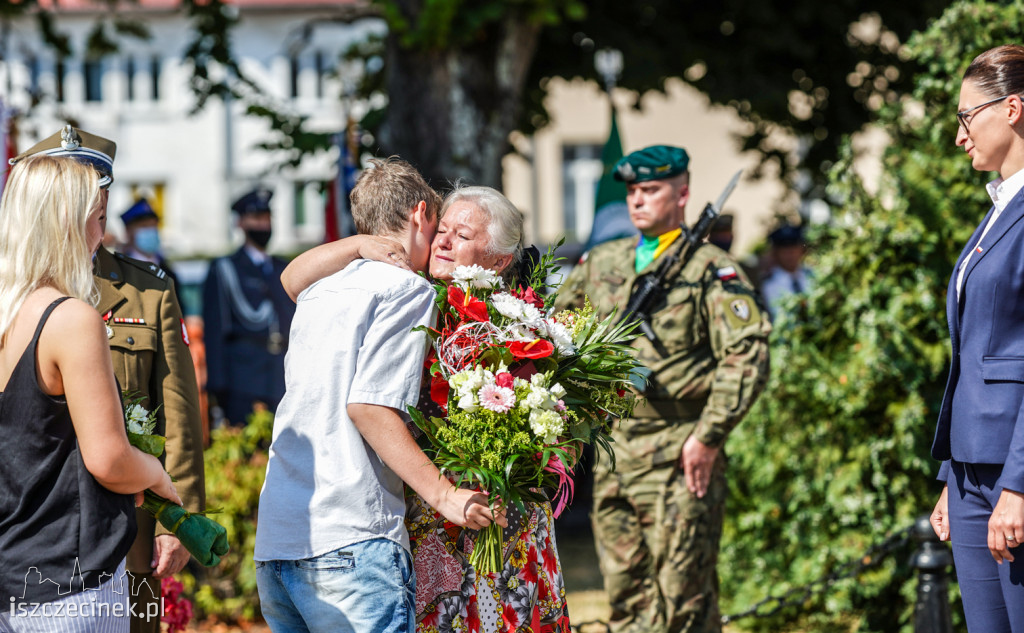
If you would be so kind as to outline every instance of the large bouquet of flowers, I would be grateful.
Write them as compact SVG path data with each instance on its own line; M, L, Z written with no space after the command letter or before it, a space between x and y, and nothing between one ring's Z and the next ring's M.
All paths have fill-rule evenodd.
M552 311L553 296L545 296L546 280L556 267L550 250L539 262L525 287L508 288L494 272L478 266L457 267L452 282L438 282L435 286L440 317L437 329L427 329L432 341L431 398L445 410L447 418L429 417L410 407L413 420L429 440L428 451L441 469L488 492L493 506L545 501L543 489L554 490L555 516L564 509L572 495L572 473L584 443L594 443L611 457L609 429L613 417L629 416L635 404L634 391L628 388L639 381L636 361L628 343L634 336L635 325L615 325L614 316L599 321L589 304L580 309ZM481 573L498 572L502 567L501 528L496 523L480 532L469 560Z

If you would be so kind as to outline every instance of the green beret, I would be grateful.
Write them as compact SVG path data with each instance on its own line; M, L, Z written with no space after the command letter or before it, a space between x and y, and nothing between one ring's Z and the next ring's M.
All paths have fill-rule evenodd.
M654 145L631 153L618 161L613 170L615 179L627 183L666 179L687 171L689 160L689 156L683 148L663 145Z

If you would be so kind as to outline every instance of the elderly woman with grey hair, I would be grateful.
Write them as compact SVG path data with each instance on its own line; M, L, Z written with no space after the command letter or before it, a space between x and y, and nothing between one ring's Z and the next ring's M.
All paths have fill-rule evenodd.
M499 573L478 574L468 559L478 532L455 527L417 495L408 494L406 524L409 531L416 576L416 612L417 630L498 632L516 630L569 632L570 628L563 579L555 541L553 512L550 502L527 504L525 514L511 507L507 511L508 527L503 529L504 567ZM431 250L428 273L436 279L449 280L457 267L475 265L497 271L511 281L523 255L523 215L505 196L491 187L459 186L445 198ZM330 275L358 258L369 258L411 268L401 246L389 239L370 236L354 236L312 249L294 260L281 278L287 292L293 297L320 278ZM429 398L429 378L424 382L418 409L440 418L445 414Z

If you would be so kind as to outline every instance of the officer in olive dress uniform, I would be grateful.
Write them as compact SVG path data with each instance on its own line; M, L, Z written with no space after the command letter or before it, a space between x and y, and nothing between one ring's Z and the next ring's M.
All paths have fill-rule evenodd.
M201 511L205 509L205 484L197 383L174 285L163 270L151 263L136 261L119 254L112 254L100 245L95 261L94 276L100 294L98 308L106 324L115 376L123 392L141 400L140 404L156 414L156 433L166 437L164 464L188 510ZM177 538L158 525L150 514L140 508L137 512L138 535L127 557L127 570L133 575L131 632L136 633L156 633L160 631L160 578L171 576L184 568L190 556ZM106 205L116 147L112 141L66 126L64 130L44 140L16 158L12 162L37 153L72 156L95 167L100 174L101 200Z
M649 375L645 402L629 419L621 419L613 430L616 470L604 459L595 465L593 524L601 566L612 609L612 632L720 632L716 566L726 493L724 444L731 429L739 422L763 388L768 374L768 337L771 327L757 294L736 261L716 245L703 244L689 261L671 271L649 317L655 340L640 335L632 344ZM689 189L688 154L680 147L652 146L626 156L615 166L615 177L627 183L629 216L642 235L604 243L587 253L562 286L558 300L559 307L581 306L587 296L601 317L626 305L637 277L655 270L663 253L676 246L681 238Z
M203 289L203 312L207 358L207 391L213 395L224 416L231 425L244 425L256 402L264 402L272 412L285 392L284 359L291 322L295 307L282 286L280 277L286 265L284 261L267 254L266 248L271 236L270 190L258 189L243 196L231 206L245 235L245 244L233 255L216 259L211 264Z

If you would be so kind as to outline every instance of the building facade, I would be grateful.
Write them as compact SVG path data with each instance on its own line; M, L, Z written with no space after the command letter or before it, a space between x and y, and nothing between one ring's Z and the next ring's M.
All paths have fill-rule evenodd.
M143 0L136 5L127 5L120 14L144 23L151 32L151 39L118 38L119 52L93 60L85 56L85 40L96 21L110 18L84 2L58 2L55 25L70 38L73 55L62 60L44 43L32 18L15 21L4 36L0 76L3 100L22 113L16 147L25 149L69 122L117 142L114 183L110 191L109 214L111 232L122 233L118 215L145 194L161 216L161 238L167 255L173 259L208 257L227 253L242 242L230 211L231 202L258 184L273 190L274 236L270 250L289 254L322 240L324 232L324 184L336 174L337 150L309 157L297 168L279 168L281 157L258 146L273 139L263 119L246 116L243 103L210 98L203 109L195 113L195 98L188 84L193 70L182 61L191 25L173 0ZM366 105L344 98L348 77L338 60L350 46L386 28L380 19L351 20L353 1L321 0L237 0L233 6L239 20L231 42L241 69L263 91L263 99L285 111L307 117L308 128L322 132L342 131L349 112L358 117Z

